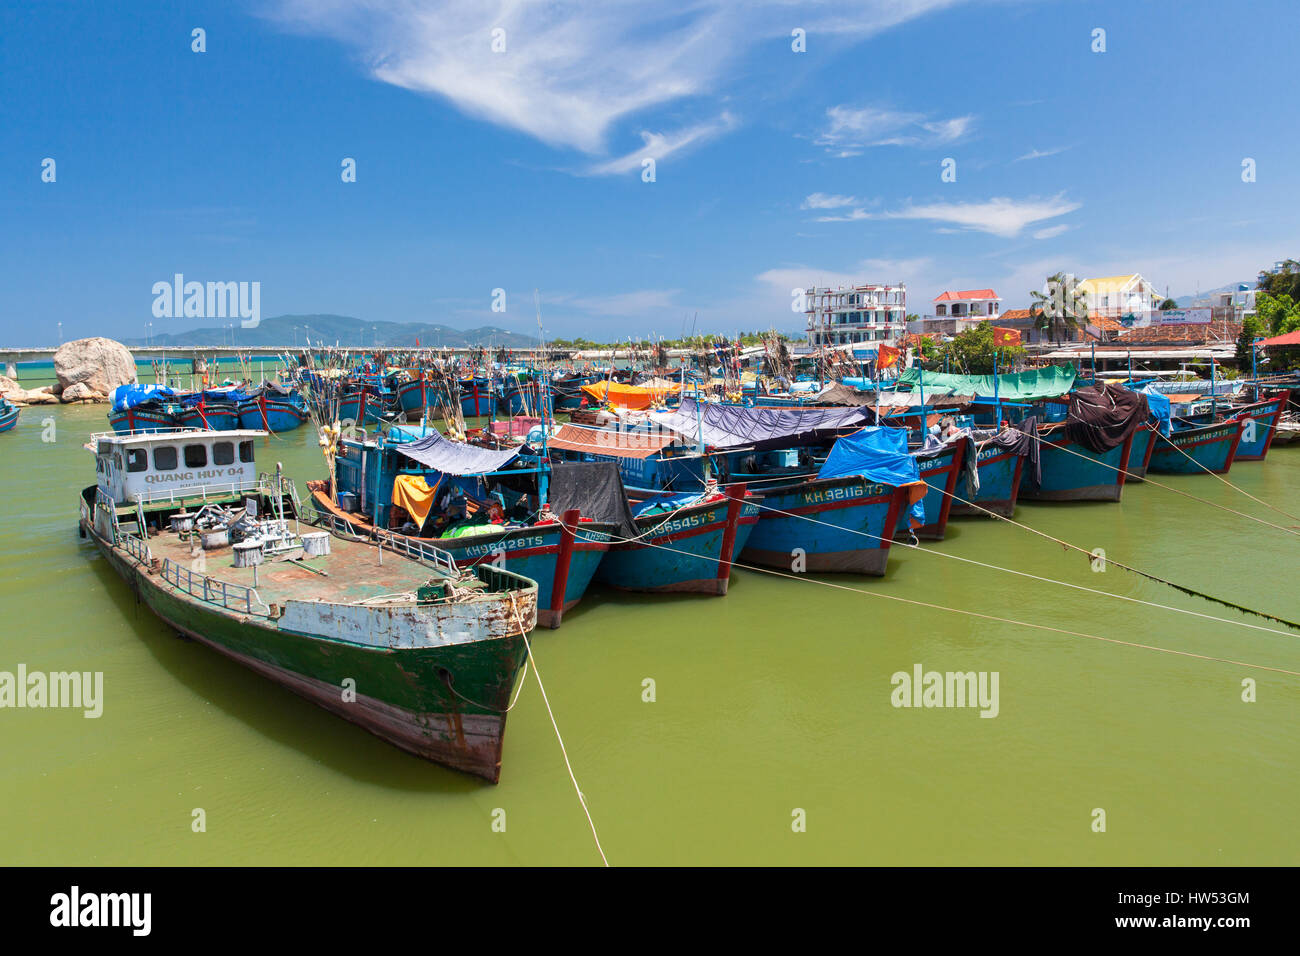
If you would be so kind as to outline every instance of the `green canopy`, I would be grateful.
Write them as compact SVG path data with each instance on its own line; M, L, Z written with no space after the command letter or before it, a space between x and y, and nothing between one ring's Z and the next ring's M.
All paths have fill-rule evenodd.
M1053 366L996 376L997 398L1008 401L1028 401L1061 396L1069 392L1076 382L1077 370L1071 365ZM923 378L920 368L914 367L903 372L898 379L899 384L917 388L923 386L928 394L933 388L936 393L974 394L979 397L993 398L995 394L994 375L967 375L948 373L925 372Z

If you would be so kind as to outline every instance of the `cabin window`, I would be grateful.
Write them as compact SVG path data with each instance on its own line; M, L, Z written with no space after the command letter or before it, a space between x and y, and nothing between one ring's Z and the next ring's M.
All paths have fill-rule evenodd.
M234 445L230 442L217 442L212 447L212 460L214 465L229 465L233 463L234 459Z
M239 447L240 459L241 463L250 463L254 461L254 446L251 440L241 441Z
M115 468L119 472L123 470L123 461L120 453L114 453L113 457L113 461Z
M176 469L178 460L177 449L173 446L160 446L154 449L153 457L154 469L158 471L168 471Z
M205 446L201 444L189 444L184 447L184 460L187 468L202 468L206 466L207 462L207 450Z
M139 448L132 448L127 450L127 472L138 472L145 471L148 466L146 450Z

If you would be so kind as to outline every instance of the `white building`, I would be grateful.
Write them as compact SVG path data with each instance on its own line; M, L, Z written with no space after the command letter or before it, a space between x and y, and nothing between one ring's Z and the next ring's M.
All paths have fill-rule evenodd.
M984 319L999 316L1001 298L990 288L976 290L946 291L933 300L935 318L974 318Z
M1139 315L1157 310L1164 298L1151 283L1139 274L1126 275L1085 279L1076 286L1077 294L1084 297L1089 318L1094 316L1119 319L1128 314Z
M813 287L805 291L805 313L810 344L815 346L866 343L899 344L906 333L906 289L904 283L895 286L865 284L846 288Z

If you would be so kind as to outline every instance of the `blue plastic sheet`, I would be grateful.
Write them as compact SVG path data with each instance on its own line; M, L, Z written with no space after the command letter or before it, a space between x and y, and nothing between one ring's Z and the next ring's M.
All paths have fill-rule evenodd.
M1170 435L1171 427L1171 403L1169 397L1149 385L1140 390L1142 394L1146 396L1152 417L1158 421L1161 433L1166 436Z
M859 476L869 481L896 486L900 486L921 481L917 460L908 450L907 430L880 426L872 426L838 439L818 475L820 479ZM917 500L910 506L909 517L924 522L923 500Z
M111 397L113 411L123 411L149 402L173 397L176 393L174 389L164 386L153 386L126 384L115 387Z

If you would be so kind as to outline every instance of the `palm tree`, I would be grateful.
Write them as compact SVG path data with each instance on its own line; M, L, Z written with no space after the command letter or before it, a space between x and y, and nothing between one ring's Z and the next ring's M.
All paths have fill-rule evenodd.
M1073 274L1059 272L1046 279L1046 292L1031 290L1031 315L1035 321L1035 327L1057 342L1067 333L1072 332L1087 321L1087 301L1078 291L1079 282Z

